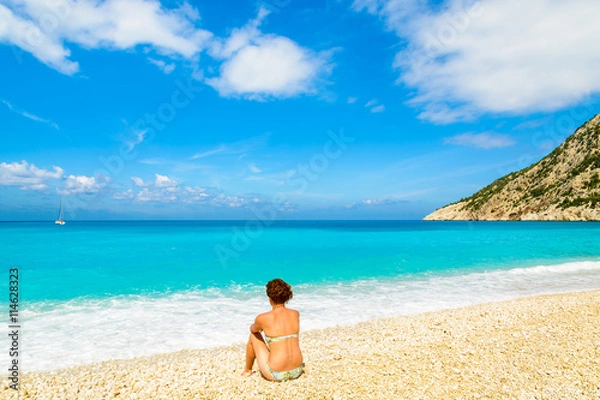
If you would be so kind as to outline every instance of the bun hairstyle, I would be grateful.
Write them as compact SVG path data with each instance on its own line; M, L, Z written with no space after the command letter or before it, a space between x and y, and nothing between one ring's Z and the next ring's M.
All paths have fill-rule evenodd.
M269 298L276 304L283 304L292 299L293 295L291 286L281 279L279 277L268 282L266 286L266 293Z

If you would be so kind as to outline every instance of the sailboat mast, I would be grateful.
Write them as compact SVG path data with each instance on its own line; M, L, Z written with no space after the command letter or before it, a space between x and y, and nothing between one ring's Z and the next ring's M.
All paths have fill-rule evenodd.
M64 219L63 214L63 198L61 195L61 199L59 211L58 220L62 220Z
M58 225L64 225L65 223L63 213L64 215L63 208L63 196L61 196L61 200L60 205L58 219L54 222Z

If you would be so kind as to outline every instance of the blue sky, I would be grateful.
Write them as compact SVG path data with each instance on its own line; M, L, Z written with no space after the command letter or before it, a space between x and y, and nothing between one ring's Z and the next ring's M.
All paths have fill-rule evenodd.
M149 0L0 0L0 220L53 220L63 195L67 220L104 219L241 219L270 216L280 219L415 219L474 192L497 178L539 160L600 109L600 26L596 20L600 3L589 0L474 1L368 0L163 1Z

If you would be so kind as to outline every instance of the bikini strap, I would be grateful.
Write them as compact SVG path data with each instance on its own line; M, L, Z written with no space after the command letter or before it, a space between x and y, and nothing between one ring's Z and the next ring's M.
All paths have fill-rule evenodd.
M299 337L299 333L296 333L294 334L279 336L270 337L265 334L265 339L268 343L273 342L281 341L286 339L295 338Z

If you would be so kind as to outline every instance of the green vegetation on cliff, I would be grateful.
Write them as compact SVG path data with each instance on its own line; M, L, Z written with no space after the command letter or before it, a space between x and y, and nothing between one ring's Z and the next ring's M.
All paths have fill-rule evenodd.
M600 115L597 115L577 130L562 144L541 160L520 171L514 172L498 179L471 196L437 210L425 219L484 219L488 220L507 219L600 219Z

